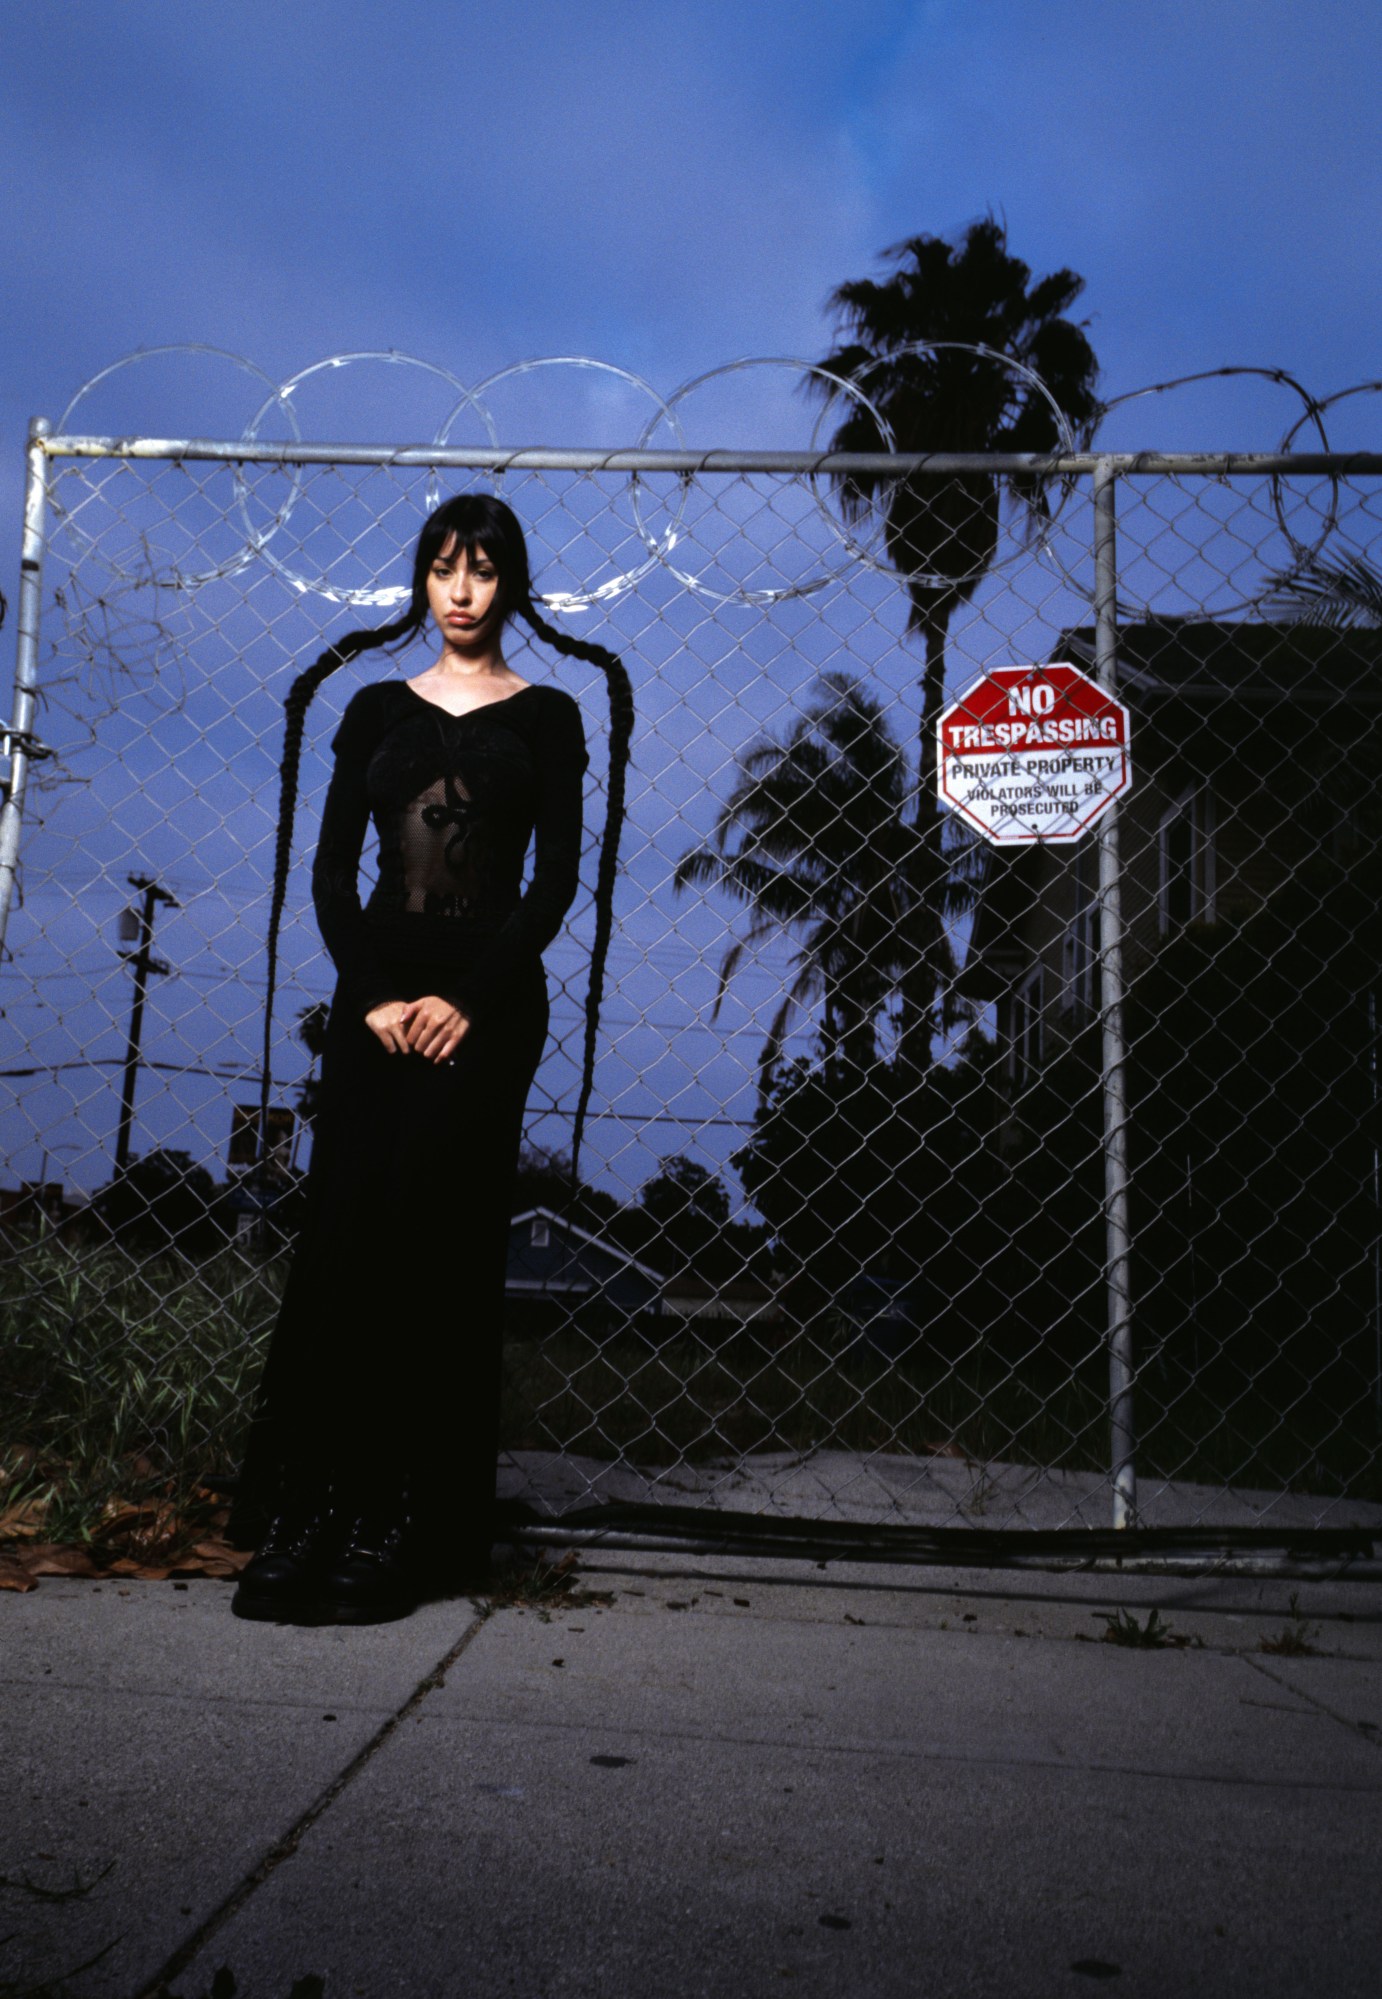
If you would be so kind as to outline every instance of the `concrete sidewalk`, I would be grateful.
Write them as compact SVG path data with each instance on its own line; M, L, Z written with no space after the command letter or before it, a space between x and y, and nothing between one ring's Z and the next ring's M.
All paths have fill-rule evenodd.
M130 1999L159 1990L205 1999L217 1967L230 1967L237 1999L284 1999L310 1973L329 1999L604 1999L783 1993L834 1995L1078 1994L1100 1983L1124 1994L1376 1995L1382 1982L1382 1594L1378 1584L1200 1581L913 1570L589 1554L572 1580L585 1601L478 1612L468 1599L428 1605L404 1624L300 1631L232 1620L229 1584L58 1580L0 1601L0 1992ZM1184 1645L1144 1651L1099 1642L1114 1608L1160 1617ZM1284 1634L1314 1653L1264 1652Z

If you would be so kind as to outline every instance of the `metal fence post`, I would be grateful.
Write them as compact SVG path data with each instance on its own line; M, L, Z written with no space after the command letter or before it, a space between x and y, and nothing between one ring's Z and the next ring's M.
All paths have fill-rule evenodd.
M2 955L18 862L21 820L28 770L35 748L32 732L35 714L46 504L47 465L43 442L51 427L46 419L36 418L30 424L20 579L17 605L14 698L12 717L4 736L10 763L10 778L0 810L0 951Z
M1103 817L1098 830L1103 1114L1111 1468L1113 1494L1112 1525L1120 1530L1136 1524L1136 1485L1128 1189L1126 1057L1123 1020L1123 938L1118 804ZM1096 661L1099 680L1109 693L1117 695L1116 468L1103 458L1094 470Z

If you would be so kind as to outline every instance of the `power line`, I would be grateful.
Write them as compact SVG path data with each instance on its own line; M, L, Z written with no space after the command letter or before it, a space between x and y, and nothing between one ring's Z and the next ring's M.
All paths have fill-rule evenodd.
M623 1016L602 1010L602 1024L610 1028L656 1030L671 1039L690 1033L707 1034L725 1044L740 1036L752 1035L760 1039L766 1032L765 1026L751 1020L738 1026L719 1026L695 1017L672 1019L641 1013ZM232 973L222 976L213 972L175 971L170 975L173 979L189 978L215 985L254 987L255 982ZM37 984L40 979L82 979L83 973L55 970L31 975L30 983ZM578 1014L584 1003L574 996L562 993L554 996L554 1007L565 999ZM315 1004L330 997L325 991L315 995L305 989L305 1004ZM9 1011L16 1016L25 1001L11 997ZM92 988L89 1004L101 1004L99 992Z
M692 944L665 938L654 944L640 947L635 942L616 936L611 945L611 962L630 961L634 967L657 969L664 965L678 970L697 969L719 975L714 959L723 953L727 939L703 950ZM782 981L769 969L756 963L750 958L743 963L735 975L736 979L770 981L777 987ZM9 962L18 967L22 965L24 951L31 951L48 942L47 933L41 933L39 937L12 954ZM99 948L101 939L94 937L74 947L74 953ZM566 948L572 957L584 957L579 940L572 939ZM546 954L549 966L563 953L560 941ZM51 972L34 972L31 977L52 976ZM235 976L246 976L233 967L227 969ZM208 976L180 971L179 976Z
M757 1120L724 1114L702 1117L691 1112L681 1115L671 1112L645 1113L610 1110L588 1112L588 1122L616 1122L641 1128L657 1124L673 1124L697 1129L719 1127L750 1129ZM198 1076L218 1081L257 1087L262 1080L261 1072L249 1068L213 1069L202 1065L142 1060L140 1066L163 1072ZM0 1079L25 1079L76 1070L105 1069L121 1066L124 1058L114 1056L77 1059L47 1064L0 1069ZM574 1108L553 1104L529 1109L533 1118L554 1117L573 1120ZM297 1089L305 1078L286 1086Z
M88 1057L49 1063L37 1063L31 1066L0 1069L0 1078L28 1078L76 1070L103 1069L124 1066L126 1057ZM217 1070L194 1064L183 1064L141 1058L139 1067L171 1073L198 1075L224 1081L255 1081L254 1073L238 1068Z

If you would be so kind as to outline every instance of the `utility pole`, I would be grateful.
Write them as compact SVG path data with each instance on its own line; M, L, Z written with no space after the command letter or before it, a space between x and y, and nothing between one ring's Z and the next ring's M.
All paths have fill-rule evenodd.
M147 982L150 975L167 975L172 967L152 957L151 948L155 908L159 902L178 908L177 900L150 877L131 875L126 879L144 896L142 911L127 910L122 918L121 935L131 941L137 939L136 949L119 953L134 969L134 988L115 1154L115 1174L120 1177L128 1168L136 1082Z

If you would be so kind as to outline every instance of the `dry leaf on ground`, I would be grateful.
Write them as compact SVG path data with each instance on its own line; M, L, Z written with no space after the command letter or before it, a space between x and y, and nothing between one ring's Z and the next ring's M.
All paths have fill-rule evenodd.
M202 1558L206 1563L213 1561L227 1565L232 1573L237 1573L246 1566L253 1557L253 1550L232 1548L225 1540L209 1540L196 1543L192 1551L193 1556Z
M52 1544L42 1544L22 1552L18 1557L31 1577L54 1576L95 1576L99 1571L89 1551L83 1548L63 1547Z
M0 1513L0 1540L31 1537L40 1532L46 1502L41 1498L32 1498L21 1502Z

